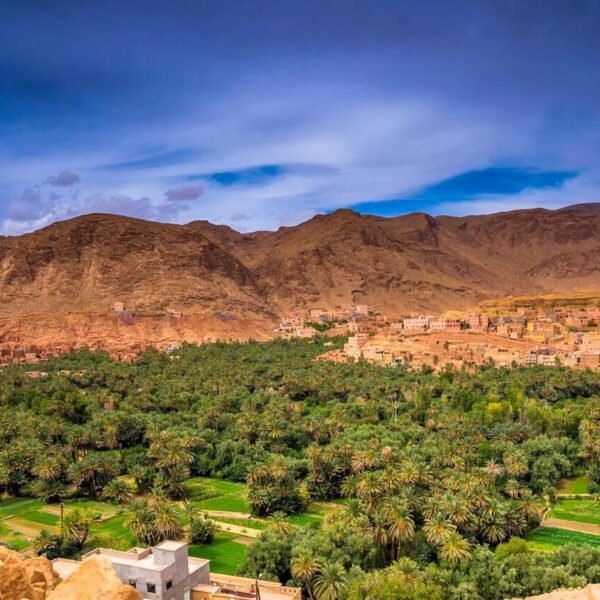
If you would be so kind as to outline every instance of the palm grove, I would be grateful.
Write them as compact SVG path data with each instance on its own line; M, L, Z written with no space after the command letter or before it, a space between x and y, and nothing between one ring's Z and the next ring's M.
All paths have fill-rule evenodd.
M54 503L71 494L130 506L128 525L141 544L185 536L173 501L186 501L185 481L193 476L205 475L248 483L248 499L256 516L275 515L271 525L251 547L239 573L301 584L309 597L324 600L340 598L501 598L600 581L600 551L567 546L557 553L538 555L517 538L538 525L545 505L552 503L559 478L585 471L596 486L600 481L600 375L561 368L481 369L476 372L447 370L438 375L365 365L339 365L312 360L323 350L322 343L276 341L268 344L221 344L183 347L170 356L150 352L134 364L115 363L104 355L84 351L45 363L46 377L28 378L25 367L5 367L0 377L0 487L10 496L31 495ZM71 515L67 534L36 541L40 551L74 555L89 544L89 514ZM319 529L291 527L282 516L300 511L311 501L334 501L340 504ZM198 538L211 539L211 524L189 510L189 521ZM135 482L135 490L124 481L123 475Z

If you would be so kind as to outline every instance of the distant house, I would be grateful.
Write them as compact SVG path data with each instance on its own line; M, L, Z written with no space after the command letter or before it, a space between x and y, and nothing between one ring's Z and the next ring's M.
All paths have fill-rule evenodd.
M403 319L403 326L404 330L412 330L427 329L430 323L434 320L434 316L425 316L420 316Z
M470 328L474 330L487 330L489 326L489 318L486 314L480 313L474 313L469 315L469 320L468 320Z
M429 329L432 330L455 331L459 331L461 328L461 319L435 319L429 322Z
M115 301L113 307L113 311L117 313L123 313L125 309L124 303L121 301Z

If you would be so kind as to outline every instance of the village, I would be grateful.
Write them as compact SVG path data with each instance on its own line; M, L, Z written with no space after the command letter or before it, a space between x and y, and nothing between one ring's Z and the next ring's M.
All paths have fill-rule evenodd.
M362 360L372 364L390 366L400 365L413 370L428 369L439 371L449 366L460 368L471 365L485 365L503 367L530 365L565 366L580 369L600 370L600 308L571 310L567 308L542 312L522 309L506 314L488 314L484 312L454 313L450 316L412 315L391 322L374 308L366 305L357 305L351 310L329 310L320 308L307 311L296 310L280 322L277 333L281 337L311 338L320 333L350 335L342 349L330 350L318 359L346 363L353 363Z

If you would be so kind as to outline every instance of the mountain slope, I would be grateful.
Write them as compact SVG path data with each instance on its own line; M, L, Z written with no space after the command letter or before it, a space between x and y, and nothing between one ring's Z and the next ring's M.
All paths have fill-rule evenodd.
M37 340L53 321L58 330L68 315L78 314L86 323L77 339L85 340L86 329L101 339L102 319L118 299L139 313L162 314L168 308L180 310L187 316L176 326L153 323L151 335L138 324L139 331L128 329L132 340L146 341L186 339L201 341L204 329L216 338L226 329L228 337L266 336L276 318L294 306L349 306L356 302L373 304L393 317L409 311L438 311L469 308L486 299L523 294L572 291L576 289L600 289L600 204L587 204L556 210L534 209L471 217L433 217L420 213L391 218L362 215L346 209L315 217L295 227L282 227L278 231L244 234L200 220L180 226L107 215L89 215L62 222L20 237L0 237L0 335ZM226 312L239 321L215 326Z

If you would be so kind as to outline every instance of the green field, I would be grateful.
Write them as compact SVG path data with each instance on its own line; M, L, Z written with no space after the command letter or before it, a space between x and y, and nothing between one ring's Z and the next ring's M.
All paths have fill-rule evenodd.
M560 499L547 515L550 518L554 518L587 523L600 524L600 504L596 503L593 499Z
M60 506L56 504L46 504L39 500L28 498L9 498L0 502L0 542L20 551L30 549L34 531L39 531L44 528L52 531L58 529L60 518ZM126 515L114 516L118 513L123 513L123 508L105 503L82 499L64 500L65 514L77 508L89 510L97 517L91 529L91 539L97 539L100 544L123 549L124 546L131 547L134 540L130 533L123 525ZM17 531L22 526L24 531Z
M202 501L198 504L198 508L208 510L226 511L247 513L250 512L250 507L247 501L243 498L232 496L219 496Z
M232 575L236 573L238 567L245 559L247 547L244 545L233 541L233 535L222 532L218 532L215 536L214 541L209 545L193 545L189 546L189 555L195 557L208 559L211 561L210 568L212 572Z
M562 479L559 483L557 491L558 494L588 494L588 487L591 482L589 478L585 474L576 478Z
M525 538L531 547L539 550L550 551L554 550L564 545L569 544L581 545L588 544L596 547L600 547L600 536L572 531L546 527L540 527L525 535Z
M37 523L51 527L56 527L59 523L59 516L45 512L41 510L30 510L19 515L20 518L36 523Z

